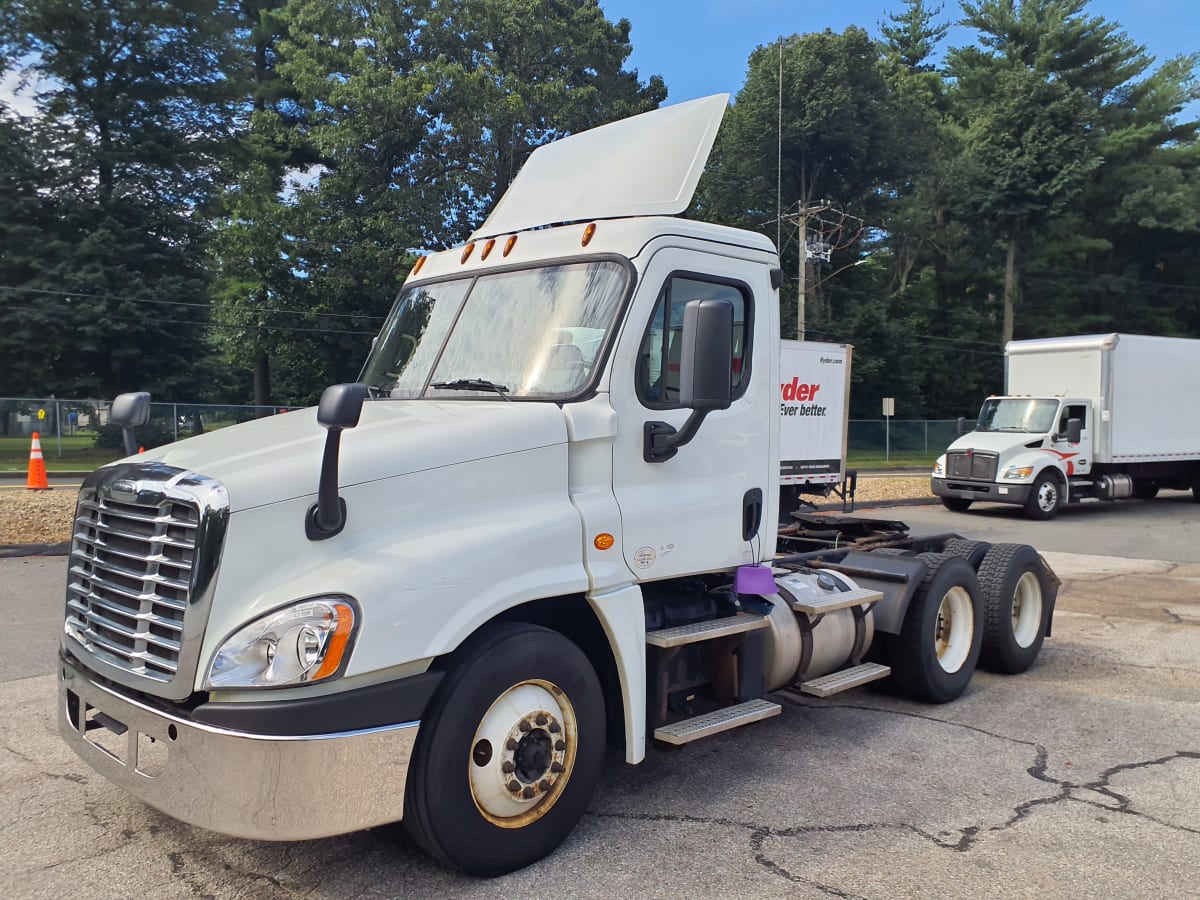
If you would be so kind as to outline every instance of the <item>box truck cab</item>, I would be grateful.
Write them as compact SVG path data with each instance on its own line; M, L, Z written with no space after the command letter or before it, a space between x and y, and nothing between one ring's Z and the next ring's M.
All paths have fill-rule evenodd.
M958 438L935 463L931 487L949 510L966 511L977 500L1021 505L1030 518L1050 519L1066 504L1084 500L1153 499L1161 488L1189 489L1200 498L1200 421L1183 413L1200 375L1200 340L1111 334L1010 342L1006 350L1006 395L989 397L983 404L973 431Z
M1033 548L940 539L889 541L889 554L865 552L828 531L815 551L789 537L792 555L778 556L781 395L797 421L831 421L819 477L836 477L845 428L827 397L845 380L849 359L828 349L812 376L782 375L776 250L763 235L682 219L728 101L723 94L624 120L538 149L483 226L465 246L429 254L414 267L355 384L329 387L318 406L192 438L108 465L86 479L79 496L60 652L59 729L89 765L142 800L182 820L227 834L273 840L309 839L401 820L422 847L443 862L480 875L511 871L552 851L580 818L597 783L608 738L636 765L652 740L677 746L781 713L768 692L787 688L822 697L888 676L909 696L944 703L963 692L979 660L1008 673L1028 668L1049 631L1057 582ZM147 416L146 395L122 395L113 418L131 428Z

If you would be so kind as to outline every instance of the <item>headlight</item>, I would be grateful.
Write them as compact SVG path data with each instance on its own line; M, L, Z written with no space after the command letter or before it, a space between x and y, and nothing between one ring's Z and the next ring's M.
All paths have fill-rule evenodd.
M1009 467L1004 473L1003 478L1006 480L1014 480L1027 479L1033 474L1034 466L1027 466L1025 467Z
M943 463L944 457L939 457L935 462L933 467L932 474L933 477L943 477L944 473L944 465Z
M278 686L314 682L338 673L347 657L356 622L356 610L346 598L325 597L306 600L269 614L239 629L224 642L216 654L205 685L214 689Z

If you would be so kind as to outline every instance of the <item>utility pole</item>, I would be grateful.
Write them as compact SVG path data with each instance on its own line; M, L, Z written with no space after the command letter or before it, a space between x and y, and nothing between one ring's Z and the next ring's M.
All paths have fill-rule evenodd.
M808 204L801 202L796 213L787 216L798 224L799 236L797 340L804 341L806 333L807 253L807 222L810 217L816 216L832 208L826 200Z

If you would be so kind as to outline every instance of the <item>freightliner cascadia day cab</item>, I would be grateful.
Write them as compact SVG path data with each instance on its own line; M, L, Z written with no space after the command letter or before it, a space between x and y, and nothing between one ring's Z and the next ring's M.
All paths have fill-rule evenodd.
M446 864L484 876L516 869L549 854L575 826L597 784L606 742L636 765L652 743L683 744L781 713L769 693L788 688L819 698L886 676L901 693L935 703L957 698L979 662L1013 673L1031 666L1050 627L1058 581L1032 547L910 536L896 523L778 524L782 421L813 422L843 373L802 378L781 367L777 250L763 235L682 219L728 102L724 95L663 108L539 148L466 246L429 254L413 269L366 360L360 383L328 387L318 406L191 438L105 466L87 478L78 497L60 657L60 732L76 752L111 781L175 818L229 835L282 841L315 838L401 820L423 848ZM149 395L127 394L114 401L113 419L130 429L148 417Z
M1190 490L1200 502L1200 416L1194 415L1196 390L1200 385L1200 340L1136 335L1105 334L1009 342L1006 348L1005 395L986 398L973 431L956 439L935 464L931 488L950 510L965 511L976 501L1018 504L1031 519L1050 519L1066 504L1084 500L1153 499L1160 489Z

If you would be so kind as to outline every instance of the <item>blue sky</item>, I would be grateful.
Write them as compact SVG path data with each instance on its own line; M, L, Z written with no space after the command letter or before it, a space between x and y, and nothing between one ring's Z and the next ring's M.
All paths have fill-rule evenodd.
M748 56L757 46L771 43L780 35L825 30L841 31L855 24L878 36L878 24L891 12L904 9L903 0L599 0L610 20L630 19L633 53L628 65L638 69L643 80L653 74L662 74L669 90L669 104L721 92L735 94L743 84ZM1178 55L1200 51L1200 4L1193 0L1092 0L1087 12L1120 24L1122 30L1160 61ZM943 46L963 45L972 41L970 29L954 28ZM956 20L961 13L957 0L944 0L940 21ZM1192 115L1200 115L1200 103L1191 107Z

